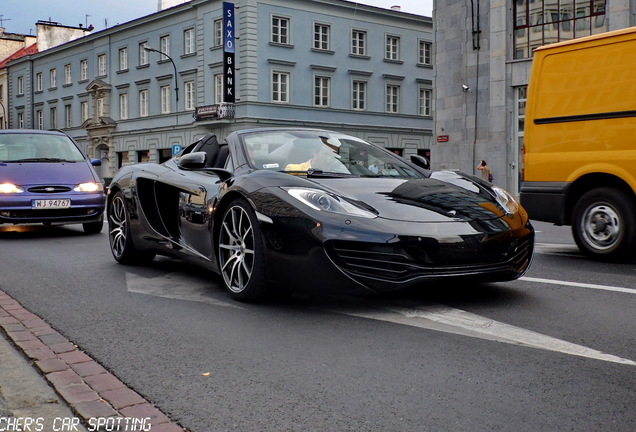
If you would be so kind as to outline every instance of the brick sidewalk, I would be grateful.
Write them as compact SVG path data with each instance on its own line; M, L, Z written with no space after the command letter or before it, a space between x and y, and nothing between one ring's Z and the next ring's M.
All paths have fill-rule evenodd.
M67 403L78 417L86 422L91 418L122 417L138 419L150 419L146 422L151 426L151 432L185 432L183 428L171 421L168 417L137 393L128 387L40 318L27 310L9 295L0 290L0 329L4 330L8 340L12 341L26 356Z

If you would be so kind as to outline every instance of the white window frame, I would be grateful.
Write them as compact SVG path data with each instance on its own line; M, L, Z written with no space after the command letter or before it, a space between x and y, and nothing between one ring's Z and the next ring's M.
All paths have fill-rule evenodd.
M24 95L24 78L23 76L19 76L17 79L17 95Z
M87 59L83 59L81 60L80 61L80 81L84 81L88 80L88 61Z
M50 76L50 84L49 88L53 88L51 89L57 88L57 72L56 68L53 68L49 70Z
M65 82L64 80L65 85L69 85L72 84L72 66L71 64L67 64L64 66Z
M81 115L82 123L89 119L89 114L90 116L89 109L89 105L88 101L83 101L80 103L81 111Z
M42 72L37 72L39 73L36 73L35 87L36 87L35 91L39 92L43 91L43 76Z
M290 18L277 15L273 15L271 21L271 42L277 44L290 45Z
M419 41L418 58L418 64L430 66L432 65L432 42L421 40Z
M388 113L396 114L400 112L400 94L401 86L397 84L386 84L385 91L385 112Z
M139 91L139 116L142 117L147 117L148 115L149 101L149 93L147 89L144 89Z
M367 44L367 32L363 30L357 29L352 29L351 38L351 54L358 56L366 56L367 50L366 46Z
M106 76L107 74L106 54L100 54L97 56L98 70L98 76Z
M18 114L18 118L17 123L18 128L24 128L24 114L23 112L19 112Z
M149 46L147 41L146 41L139 43L139 66L145 66L149 65L149 53L143 48Z
M128 102L128 93L122 93L120 94L119 95L119 116L120 120L127 120L128 118L129 105Z
M364 80L359 80L357 79L352 81L352 109L356 111L363 111L367 110L368 81Z
M185 107L185 110L195 110L195 83L194 79L189 81L185 81L184 84Z
M283 71L272 71L272 103L287 104L290 102L289 92L290 86L290 73Z
M330 106L331 77L322 75L314 75L314 101L313 105L316 107L321 107L325 108Z
M37 129L41 129L40 130L44 129L43 110L40 109L36 111L36 112Z
M49 111L50 111L50 128L52 129L56 129L57 127L57 107L51 107Z
M327 24L315 22L314 25L314 41L313 45L314 49L326 51L330 49L330 34L331 26Z
M160 87L161 107L161 114L167 114L171 113L171 85L164 85Z
M400 37L395 35L386 35L385 48L385 59L387 60L396 61L400 61Z
M220 73L214 75L214 104L219 104L223 102L223 75L224 74Z
M160 61L164 61L168 60L171 53L170 46L170 35L165 35L160 37L159 46L160 46L159 50L163 52L160 55Z
M184 55L194 54L196 52L195 43L195 34L193 26L192 28L184 29Z
M71 128L73 123L72 122L72 105L68 104L64 106L65 118L65 127L67 128Z
M432 96L432 89L428 87L419 87L418 106L418 114L421 116L432 116L432 105L433 101Z
M119 49L119 71L123 71L128 70L128 47L124 47Z
M221 47L223 44L223 20L221 19L216 19L218 20L214 20L213 27L214 35L213 42L213 46L216 47Z

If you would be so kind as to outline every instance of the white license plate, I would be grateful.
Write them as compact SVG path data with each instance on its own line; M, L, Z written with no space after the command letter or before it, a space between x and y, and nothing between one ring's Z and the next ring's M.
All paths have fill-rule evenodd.
M71 207L71 199L47 199L45 200L34 200L32 203L32 209L65 209Z

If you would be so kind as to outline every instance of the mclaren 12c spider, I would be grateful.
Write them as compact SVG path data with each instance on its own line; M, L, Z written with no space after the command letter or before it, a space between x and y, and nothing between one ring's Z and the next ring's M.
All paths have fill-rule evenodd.
M509 193L474 176L452 171L430 171L427 159L414 155L409 160L359 138L327 130L300 128L270 128L233 131L221 145L214 134L206 135L163 164L146 163L123 167L111 181L107 204L110 249L116 261L123 264L141 264L161 255L193 262L219 273L232 298L241 301L260 301L282 287L287 290L323 289L350 292L350 288L381 292L425 285L428 280L468 279L481 282L510 281L520 277L530 267L534 246L534 231L525 211Z

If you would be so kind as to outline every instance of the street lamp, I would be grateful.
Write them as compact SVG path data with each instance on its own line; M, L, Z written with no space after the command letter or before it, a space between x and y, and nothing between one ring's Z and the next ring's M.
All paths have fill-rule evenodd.
M159 50L146 46L142 47L145 51L158 53L166 57L172 64L174 69L175 89L176 102L175 111L176 113L178 110L178 97L179 93L178 88L177 69L175 63L171 57L167 54Z

